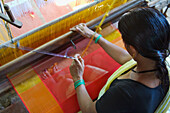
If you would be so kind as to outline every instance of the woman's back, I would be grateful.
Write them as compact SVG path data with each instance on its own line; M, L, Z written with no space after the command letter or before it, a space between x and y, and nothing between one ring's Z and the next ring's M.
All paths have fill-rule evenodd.
M108 91L98 100L96 104L96 108L97 112L102 113L112 113L110 112L119 113L142 113L152 113L155 111L159 104L162 100L164 96L164 93L161 85L158 86L154 88L150 88L136 81L129 79L116 79L111 85Z

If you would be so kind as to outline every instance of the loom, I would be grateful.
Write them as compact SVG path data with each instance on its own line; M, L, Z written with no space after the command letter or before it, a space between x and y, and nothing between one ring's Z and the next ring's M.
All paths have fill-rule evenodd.
M98 26L106 11L113 0L106 0L102 1L96 1L91 3L87 6L58 18L28 32L17 37L13 38L12 42L10 40L0 45L0 77L5 80L9 80L11 82L5 82L1 85L2 89L0 93L2 93L13 87L21 99L16 105L24 107L18 107L25 112L31 112L35 113L46 112L63 112L70 113L79 111L79 107L76 98L75 92L73 89L73 82L69 73L69 68L68 68L72 61L73 60L69 59L51 56L35 52L37 51L46 52L64 55L66 53L70 56L74 56L74 54L79 53L81 54L84 49L89 41L88 39L83 39L80 35L69 30L72 27L80 23L86 23L88 27L94 30ZM84 56L85 64L86 64L85 68L84 79L85 80L87 89L92 99L96 99L99 92L107 80L107 79L120 65L113 60L96 44L92 43L88 50ZM116 30L112 28L113 27L111 23L114 23L118 21L121 15L133 8L147 5L146 4L146 1L142 0L116 0L108 16L103 23L100 33L104 35L105 38L114 43L119 43L120 38L120 33ZM22 47L32 48L30 49L34 51L22 50L17 47ZM109 27L113 29L110 32L108 29Z

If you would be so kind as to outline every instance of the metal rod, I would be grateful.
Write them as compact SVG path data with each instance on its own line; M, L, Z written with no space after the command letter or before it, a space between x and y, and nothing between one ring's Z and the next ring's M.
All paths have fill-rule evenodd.
M153 0L153 1L148 3L148 6L151 7L155 5L157 3L161 1L159 0Z
M21 23L23 22L21 22L17 20L16 20L13 22L11 21L9 17L1 13L0 14L0 18L15 26L16 27L21 28L23 24ZM1 46L0 44L0 48L2 48L3 47L5 46L2 44L2 47ZM12 41L8 41L8 44L12 43L10 42ZM4 44L5 44L5 43L4 42Z
M42 54L37 54L34 52L29 52L25 54L4 65L0 67L0 76L4 75L13 71L14 70L15 70L33 61L42 56ZM74 34L72 33L74 32L70 31L65 34L57 38L52 40L53 41L48 42L45 44L35 49L37 51L45 50L47 51L51 51L62 46L64 44L68 42L70 42L70 37ZM114 9L109 13L114 19L118 17L117 15L119 15L119 16L129 10L142 3L145 0L133 0L129 2L118 7ZM92 26L98 22L102 19L103 15L87 23L87 26ZM77 38L78 37L73 37L73 40ZM107 20L108 21L106 17L106 20L104 24L105 24ZM121 11L122 9L127 9L122 11ZM128 7L128 8L125 7L129 6ZM111 18L108 19L111 20Z
M6 11L11 21L14 22L15 20L15 19L8 5L6 4L4 4L4 8Z

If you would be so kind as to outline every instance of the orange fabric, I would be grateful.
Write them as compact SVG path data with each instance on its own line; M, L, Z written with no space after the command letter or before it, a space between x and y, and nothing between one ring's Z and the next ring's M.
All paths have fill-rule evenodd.
M24 102L31 113L63 113L63 112L56 100L54 98L43 83L41 81L40 83L26 91L20 94L21 97Z

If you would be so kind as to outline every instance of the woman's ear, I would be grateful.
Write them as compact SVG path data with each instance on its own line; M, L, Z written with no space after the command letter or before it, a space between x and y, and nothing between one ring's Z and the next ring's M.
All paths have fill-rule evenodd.
M138 53L135 48L131 45L124 43L124 45L126 49L132 57L134 60L138 54Z
M133 59L135 59L137 57L138 53L138 52L133 46L129 45L129 52Z

